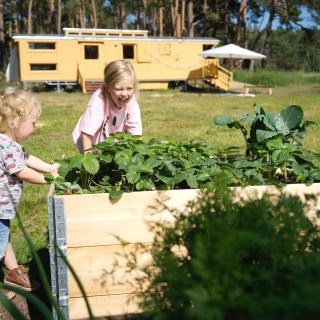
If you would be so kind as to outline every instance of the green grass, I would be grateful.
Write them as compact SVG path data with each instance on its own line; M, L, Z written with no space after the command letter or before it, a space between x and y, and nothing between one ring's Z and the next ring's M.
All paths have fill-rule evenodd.
M235 70L234 73L234 79L237 81L263 85L274 86L292 86L314 84L320 84L320 73L305 73L296 71L292 72L278 71L258 70L254 72L251 72L243 70Z
M304 108L305 118L320 121L320 111L319 104L320 93L318 84L282 87L276 87L271 96L264 93L257 93L256 97L230 97L216 95L212 93L184 93L177 90L159 91L145 91L140 93L140 101L143 123L144 139L158 138L165 140L175 139L185 141L195 138L201 139L216 149L232 146L238 146L243 152L244 142L240 132L223 127L213 125L212 118L217 115L224 114L239 116L244 112L252 113L254 103L271 111L277 111L291 104L297 104ZM64 155L68 156L78 154L71 137L72 130L83 111L90 96L89 94L75 93L67 93L44 92L35 94L43 104L43 113L40 119L38 128L32 137L23 144L28 152L48 161L60 159ZM20 209L22 221L38 249L47 248L47 228L48 224L46 198L49 186L40 186L26 185ZM22 263L28 263L31 259L29 251L21 233L18 228L17 222L13 222L13 233L12 240L18 259ZM304 145L313 150L320 152L319 138L320 134L320 128L310 127Z

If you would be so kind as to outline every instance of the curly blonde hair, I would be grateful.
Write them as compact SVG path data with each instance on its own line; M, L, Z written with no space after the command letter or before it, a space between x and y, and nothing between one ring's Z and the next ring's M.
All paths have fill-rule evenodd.
M40 104L36 97L29 91L24 89L9 87L0 92L0 132L5 133L9 129L14 129L19 127L22 121L28 118L33 112L39 117L41 113L42 109Z

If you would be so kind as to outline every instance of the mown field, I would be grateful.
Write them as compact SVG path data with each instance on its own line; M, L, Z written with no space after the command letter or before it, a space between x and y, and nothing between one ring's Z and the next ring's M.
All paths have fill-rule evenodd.
M291 104L297 104L304 108L305 118L320 121L320 85L316 84L282 87L273 88L273 95L268 95L264 92L256 93L256 97L241 97L217 95L213 93L189 92L182 92L178 90L150 91L140 92L140 101L143 123L143 139L147 140L154 138L166 140L173 139L185 141L196 138L201 139L217 150L232 146L238 146L241 153L244 149L244 142L239 131L213 125L212 118L217 115L225 114L239 116L243 113L251 113L255 104L268 110L276 112ZM48 161L58 161L61 157L75 155L77 151L71 137L72 130L85 107L90 95L77 92L65 93L47 92L36 93L43 106L43 113L38 124L38 128L32 137L23 144L28 152ZM26 185L20 209L20 214L23 222L38 250L42 249L47 247L47 211L46 198L49 186L38 186ZM16 220L13 224L13 234L12 239L19 261L24 264L28 264L32 259L30 253L19 229ZM303 145L315 151L320 152L319 137L320 129L316 127L310 127Z

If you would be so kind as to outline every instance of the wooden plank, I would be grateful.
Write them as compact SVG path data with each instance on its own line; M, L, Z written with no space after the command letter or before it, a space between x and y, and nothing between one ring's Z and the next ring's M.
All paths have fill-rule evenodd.
M89 297L89 303L92 309L93 313L95 317L105 317L110 316L125 315L131 313L140 313L141 311L138 306L138 302L137 298L133 295L127 294L129 295L119 295L101 296ZM69 302L70 310L70 320L81 320L88 319L89 315L83 298L70 298Z
M87 296L134 293L137 289L136 279L140 276L145 276L137 270L129 271L127 265L129 256L136 258L138 269L151 263L151 255L143 252L137 247L133 245L128 245L124 247L120 245L115 245L111 246L102 246L90 247L72 248L68 249L68 260L75 270L85 290ZM76 282L69 271L68 277L69 297L81 297L81 293Z
M178 208L183 209L187 202L194 199L198 195L199 190L193 189L188 190L154 191L148 191L125 193L119 201L114 202L110 200L108 194L74 195L63 196L64 201L67 231L67 247L89 246L118 244L121 242L113 235L116 235L126 242L134 243L137 242L149 242L153 241L153 236L150 230L150 223L155 220L172 220L172 215L166 210L156 212L155 206L159 208L157 204L157 199L171 208Z

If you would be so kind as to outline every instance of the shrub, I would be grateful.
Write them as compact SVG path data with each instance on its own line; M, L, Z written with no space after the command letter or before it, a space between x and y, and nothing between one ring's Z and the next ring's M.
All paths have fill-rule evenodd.
M320 319L320 257L319 252L320 246L319 229L304 215L304 204L297 198L282 195L276 200L266 196L259 200L235 203L231 192L221 188L213 194L205 193L194 202L189 204L187 211L175 212L176 220L173 226L157 226L156 238L152 248L153 264L144 270L150 281L147 295L143 295L143 309L146 316L154 320L167 319L213 320L218 319Z

